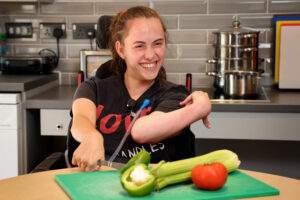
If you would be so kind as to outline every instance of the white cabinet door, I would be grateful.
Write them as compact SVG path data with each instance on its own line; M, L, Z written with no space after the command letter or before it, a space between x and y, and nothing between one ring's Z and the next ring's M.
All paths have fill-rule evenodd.
M13 105L9 104L0 104L0 130L2 129L6 130L7 129L11 130L12 129L16 129L20 128L20 113L19 115L20 109L20 105L18 104Z
M21 131L21 113L20 98L20 94L8 93L0 93L0 179L12 177L18 175L18 136Z
M71 119L70 114L70 110L56 109L41 109L41 135L56 136L66 136L68 131L68 127Z
M6 130L0 129L0 180L6 178L17 176L18 176L18 144L17 140L18 130Z

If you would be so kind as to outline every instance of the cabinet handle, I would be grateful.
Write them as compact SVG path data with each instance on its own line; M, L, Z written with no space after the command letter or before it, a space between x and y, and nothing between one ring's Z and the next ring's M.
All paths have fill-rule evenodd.
M57 130L62 130L63 128L63 124L57 124L56 127Z

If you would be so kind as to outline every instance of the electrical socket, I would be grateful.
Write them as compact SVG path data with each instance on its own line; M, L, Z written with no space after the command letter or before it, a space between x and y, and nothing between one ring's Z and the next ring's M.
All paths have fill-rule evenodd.
M66 24L64 23L40 23L40 38L43 39L55 39L55 36L54 38L53 33L54 29L58 28L62 29L63 33L63 36L60 38L66 38Z
M24 23L8 22L10 23L5 23L7 38L32 38L33 34L33 30L32 23Z
M96 33L97 25L94 23L73 23L72 26L73 39L90 39L90 37L88 35L88 31L91 30L95 30Z

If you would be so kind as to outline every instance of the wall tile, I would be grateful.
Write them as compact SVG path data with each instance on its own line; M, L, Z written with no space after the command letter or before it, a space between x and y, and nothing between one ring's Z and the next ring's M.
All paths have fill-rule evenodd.
M176 16L161 16L164 24L165 24L166 28L169 29L177 29L178 27L178 17Z
M164 63L164 67L165 67L167 73L190 73L197 72L195 73L205 72L206 68L206 60L202 60L196 59L192 60L188 59L165 59Z
M131 7L140 5L141 6L145 6L149 7L150 6L148 2L135 1L124 1L114 2L108 1L106 2L96 3L95 7L95 11L97 15L101 15L110 14L114 15L120 12L125 9L127 9Z
M99 16L95 15L97 16L79 16L81 17L73 16L67 17L67 25L68 29L72 29L72 24L75 23L93 23L97 24L98 18L99 20L100 14Z
M258 0L254 1L250 0L225 0L227 1L221 0L210 0L209 3L209 13L212 14L232 13L265 13L266 11L266 1L264 0Z
M267 29L266 36L266 43L272 43L273 41L273 29L269 29L268 31Z
M180 58L208 58L213 57L214 53L214 49L212 45L179 45L178 56Z
M220 30L208 30L207 33L207 44L215 44L216 40L216 34L213 33L218 31Z
M239 16L239 19L241 23L241 26L255 28L271 28L272 26L273 16L271 15L255 15L248 16L250 15L242 15L244 16Z
M203 0L183 1L179 1L169 0L165 1L159 0L153 0L153 8L159 12L161 14L206 14L207 2L207 0Z
M24 2L20 3L19 1L19 3L15 2L17 3L0 2L0 11L1 15L36 15L37 13L37 3L28 3Z
M165 58L177 58L177 45L168 44L167 47L165 55Z
M271 76L273 73L273 64L272 66L273 59L271 58L269 59L265 59L265 73L269 73Z
M41 6L41 14L47 15L46 14L54 15L58 14L65 15L93 15L94 13L93 3L91 2L87 3L71 2L67 2L65 3L55 3L51 4L47 3L42 3Z
M179 17L179 28L182 29L219 29L219 28L232 26L232 16L230 15L206 16L208 15L202 16L204 15L198 16L186 16L184 15Z
M192 88L207 88L212 87L213 83L213 78L202 73L192 73ZM185 85L185 80L186 74L182 74L184 73L180 74L182 83L180 84Z
M181 76L177 73L167 73L166 78L167 76L167 80L173 83L177 84L181 84L180 77Z
M169 37L170 43L175 44L206 44L206 31L186 30L170 30L169 33Z
M266 40L266 30L258 30L259 32L259 43L267 43Z
M80 63L79 59L60 59L58 67L55 69L56 71L65 72L69 72L78 73L78 72L80 69Z
M265 48L259 48L259 58L271 58L272 54L272 48L271 47L267 47Z
M68 57L71 58L78 58L79 60L80 56L80 50L85 49L90 49L90 46L88 44L84 44L82 45L69 45L68 48L68 55L69 53Z
M299 13L300 11L300 0L288 0L290 1L284 0L286 1L280 0L268 0L270 1L269 6L269 12L272 13L278 12L281 13L294 12Z

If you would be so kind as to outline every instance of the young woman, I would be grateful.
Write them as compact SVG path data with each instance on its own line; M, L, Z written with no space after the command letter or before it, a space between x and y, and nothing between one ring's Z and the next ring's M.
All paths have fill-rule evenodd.
M207 94L200 91L189 93L184 86L176 85L165 80L162 68L166 49L166 29L158 13L150 8L138 6L119 13L113 20L110 26L111 37L110 46L113 58L111 68L115 75L105 79L93 78L84 83L77 89L72 107L73 121L71 132L74 139L80 143L73 155L72 164L77 165L84 171L97 170L97 160L102 159L108 160L120 142L133 117L134 113L139 109L145 99L150 99L150 105L136 121L132 128L131 133L117 157L114 161L121 162L126 162L140 150L145 149L151 153L151 162L154 163L163 160L169 161L191 156L186 154L186 147L183 143L187 137L195 138L189 129L189 124L201 119L206 127L210 127L207 117L211 110L211 104Z

